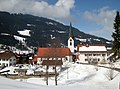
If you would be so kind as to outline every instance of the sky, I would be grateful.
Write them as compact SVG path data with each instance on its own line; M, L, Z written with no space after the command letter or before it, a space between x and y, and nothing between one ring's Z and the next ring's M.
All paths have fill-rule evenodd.
M78 29L83 32L97 36L102 37L107 39L112 40L112 32L114 31L113 26L114 19L116 15L116 11L120 11L120 0L0 0L0 11L7 11L11 13L18 13L29 14L42 17L45 17L58 21L67 25L69 25L70 22L72 22L72 26Z

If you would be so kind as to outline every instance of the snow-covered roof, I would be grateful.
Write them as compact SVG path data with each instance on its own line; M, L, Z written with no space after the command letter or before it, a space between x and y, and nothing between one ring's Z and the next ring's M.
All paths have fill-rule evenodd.
M78 51L83 52L107 52L107 50L105 46L106 45L82 45L78 46Z

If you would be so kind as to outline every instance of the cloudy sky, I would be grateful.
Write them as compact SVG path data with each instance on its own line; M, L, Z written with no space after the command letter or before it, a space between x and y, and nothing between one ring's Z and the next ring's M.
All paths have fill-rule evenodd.
M87 33L98 36L106 38L110 40L112 39L111 35L114 30L113 27L113 23L115 15L116 15L116 11L120 11L120 0L0 0L0 11L7 11L13 13L18 13L31 14L36 16L40 16L49 18L54 19L63 23L69 25L70 20L71 21L74 27L78 28L79 30L84 32Z

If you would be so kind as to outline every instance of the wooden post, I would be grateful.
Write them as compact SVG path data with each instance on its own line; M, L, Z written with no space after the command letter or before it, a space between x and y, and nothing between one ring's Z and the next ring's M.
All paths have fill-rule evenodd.
M46 65L46 85L48 85L48 65Z
M56 68L57 64L56 66L57 59L56 57L55 64L55 84L57 87L57 72Z

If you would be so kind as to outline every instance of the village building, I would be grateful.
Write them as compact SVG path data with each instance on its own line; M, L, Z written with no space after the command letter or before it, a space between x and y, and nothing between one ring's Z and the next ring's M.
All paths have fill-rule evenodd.
M27 54L23 53L24 54L19 54L15 53L16 59L16 64L32 64L33 62L33 58L34 54L32 53Z
M43 60L57 60L55 59L65 61L68 60L70 63L72 60L72 54L69 48L38 48L38 52L37 57L34 58L34 62L38 63L36 64L41 64Z
M68 47L73 54L74 52L74 48L75 50L74 43L74 36L73 35L72 26L70 22L69 34L68 43Z
M16 58L14 54L15 53L13 53L9 51L4 51L6 52L1 52L0 55L0 66L11 66L16 64Z
M77 53L77 58L80 63L105 63L107 60L107 50L105 46L106 45L100 44L95 44L87 45L83 45L79 44L77 47L77 51L76 55Z

